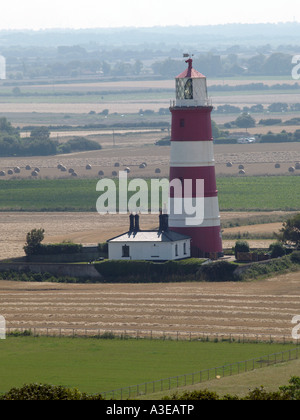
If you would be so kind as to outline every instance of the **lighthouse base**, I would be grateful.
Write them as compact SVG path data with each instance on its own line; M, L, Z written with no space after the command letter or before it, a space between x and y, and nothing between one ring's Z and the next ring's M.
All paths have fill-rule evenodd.
M192 238L191 243L191 256L195 258L207 258L216 259L220 258L224 256L222 244L221 226L215 226L213 227L186 227L182 228L178 227L170 227L170 230L174 231L178 233L183 234Z

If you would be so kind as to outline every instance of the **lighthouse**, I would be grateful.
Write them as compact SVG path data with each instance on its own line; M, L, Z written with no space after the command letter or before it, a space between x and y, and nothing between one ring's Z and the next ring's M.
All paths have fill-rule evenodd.
M171 134L170 175L169 179L171 187L169 193L169 230L191 237L191 254L195 257L204 257L217 258L223 256L220 216L216 181L211 118L212 106L208 98L206 77L193 68L193 61L190 57L186 62L188 67L185 71L176 77L176 100L172 101L170 109L172 117ZM198 217L192 218L187 213L184 202L187 198L192 202ZM180 191L172 186L172 180L176 184L181 183L182 187ZM196 206L200 207L197 212ZM186 187L191 184L191 188Z

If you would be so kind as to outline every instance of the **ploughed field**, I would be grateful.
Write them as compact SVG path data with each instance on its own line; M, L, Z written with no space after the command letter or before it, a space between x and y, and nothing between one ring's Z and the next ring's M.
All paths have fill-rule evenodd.
M37 333L44 333L48 330L49 334L91 334L95 335L108 332L128 334L137 337L145 336L171 337L181 339L196 338L206 334L212 337L224 337L256 339L291 340L292 330L292 318L299 313L299 273L292 273L259 282L239 283L124 284L74 284L28 283L0 281L0 314L6 318L8 328L30 328Z

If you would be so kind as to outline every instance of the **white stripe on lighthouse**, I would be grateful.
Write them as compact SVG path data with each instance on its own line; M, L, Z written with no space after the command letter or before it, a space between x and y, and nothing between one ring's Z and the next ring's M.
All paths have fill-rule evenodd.
M196 166L198 167L215 166L214 152L213 147L213 141L171 141L170 164L171 167L192 167Z
M193 219L193 214L189 214L185 211L183 198L169 198L169 227L187 227L186 221L190 220L189 226L200 227L213 227L220 226L220 215L219 208L218 197L208 197L203 199L204 201L204 217L197 224L196 215L201 213L195 211L195 219L193 223L190 219ZM175 214L175 212L179 213L181 214Z

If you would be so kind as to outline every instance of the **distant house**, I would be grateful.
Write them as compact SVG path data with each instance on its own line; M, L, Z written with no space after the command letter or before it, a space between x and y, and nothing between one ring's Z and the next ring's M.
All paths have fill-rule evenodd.
M160 215L160 224L158 230L144 231L139 229L139 216L130 215L130 227L129 231L107 241L108 243L108 258L111 260L133 260L156 261L178 260L191 257L191 238L187 236L168 230L168 215Z

